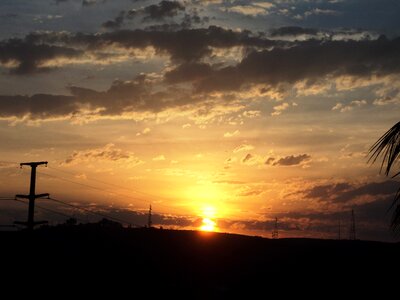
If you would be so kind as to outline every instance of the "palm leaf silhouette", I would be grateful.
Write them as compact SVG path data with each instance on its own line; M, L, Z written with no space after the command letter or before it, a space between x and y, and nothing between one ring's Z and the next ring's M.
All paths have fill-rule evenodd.
M382 157L382 161L380 171L384 170L385 174L388 176L392 168L399 162L400 152L400 122L398 122L373 144L369 150L369 158L368 162L372 161L374 164L378 158ZM395 233L400 233L400 187L396 194L392 204L388 210L393 210L393 213L391 223L391 227ZM400 172L396 172L391 178L398 176Z

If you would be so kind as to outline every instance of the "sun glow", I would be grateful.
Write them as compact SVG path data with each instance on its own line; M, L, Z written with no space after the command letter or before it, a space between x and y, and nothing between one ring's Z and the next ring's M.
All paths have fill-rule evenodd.
M200 183L199 182L194 185L188 186L185 190L184 197L191 200L190 205L194 212L195 210L201 221L197 228L202 232L218 231L217 219L224 218L228 215L229 209L225 203L225 202L229 197L228 193L220 185L205 181Z
M215 229L216 223L212 220L209 218L203 218L202 222L202 226L200 228L201 231L215 231Z
M216 223L213 219L214 217L215 219L216 211L215 207L211 206L205 206L204 208L203 206L202 215L203 217L202 221L202 225L200 226L200 230L203 231L216 231Z

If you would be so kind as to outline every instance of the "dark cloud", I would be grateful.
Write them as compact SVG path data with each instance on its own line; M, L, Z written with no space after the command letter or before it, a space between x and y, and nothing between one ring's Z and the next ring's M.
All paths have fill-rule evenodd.
M106 21L101 26L108 29L117 29L121 27L124 23L126 19L133 19L142 16L142 21L162 21L166 18L171 18L177 15L181 12L185 12L185 7L182 3L175 1L161 1L160 3L151 5L138 9L132 9L128 11L122 10L114 19ZM181 25L175 24L176 29L184 27L188 27L197 22L202 23L203 19L199 17L195 10L193 15L189 14L185 14ZM165 24L163 25L171 26L171 24Z
M42 94L36 94L32 96L0 96L0 117L5 118L15 117L21 119L25 116L32 120L40 120L61 117L61 118L78 116L82 110L97 110L96 116L102 115L106 116L119 115L128 112L150 112L155 113L169 108L184 107L202 100L202 98L194 98L183 91L169 90L158 92L153 91L153 86L147 82L145 76L138 76L134 80L128 81L115 80L109 89L101 92L83 87L73 86L68 87L72 95L70 96Z
M229 90L237 90L247 84L262 83L272 86L276 86L282 83L294 83L301 80L308 80L312 82L322 77L329 75L335 76L346 75L361 77L368 77L373 74L378 76L400 72L400 38L390 40L382 37L377 40L349 41L320 41L312 40L301 42L295 42L292 47L286 48L276 47L271 50L251 51L238 65L219 68L215 67L212 74L195 83L195 87L198 92L205 92Z
M308 198L313 198L313 199L317 198L319 199L326 198L331 195L336 195L339 193L343 192L352 188L353 187L350 183L342 182L344 183L339 183L320 185L315 186L308 190L306 192L305 196Z
M137 211L127 208L122 208L114 207L111 205L103 205L99 204L95 205L80 203L79 207L92 211L94 214L99 213L103 215L123 221L123 225L134 224L138 226L146 226L148 221L148 213L146 212ZM65 222L69 215L78 219L78 223L97 222L103 218L75 208L73 212L69 208L52 204L48 204L48 208L64 214L67 216L61 216L45 210L40 209L36 212L38 217L51 221L56 224ZM174 215L170 214L166 215L155 212L153 212L152 217L153 225L178 228L193 227L199 227L202 222L201 218L193 216L188 216ZM16 207L9 205L8 206L4 213L0 215L0 223L11 223L16 219L23 219L25 216L25 206Z
M29 35L23 40L10 40L2 42L2 47L11 47L17 43L23 44L29 41L28 45L32 47L53 47L64 55L78 55L83 47L87 51L101 50L106 47L113 45L128 49L136 48L141 49L152 46L161 53L168 53L174 61L188 63L196 62L211 55L212 51L211 47L227 49L237 46L241 46L249 50L242 61L236 65L227 66L215 65L194 65L202 68L193 79L196 92L207 92L221 90L237 90L247 84L260 83L271 85L277 85L281 83L293 83L300 80L308 80L312 81L327 75L350 75L359 76L382 75L400 72L400 39L389 40L383 37L377 40L369 40L323 41L311 40L300 42L285 42L271 41L261 36L256 36L247 31L238 32L213 26L207 28L189 29L182 29L175 31L166 31L159 27L155 30L121 30L99 34L92 34L38 33ZM173 82L188 81L186 76L179 77L178 73L188 67L179 65ZM14 59L18 61L29 61L28 53L22 53ZM6 48L3 55L9 55L10 50ZM43 52L42 59L51 59L46 57L47 53ZM113 22L110 26L118 26L119 22ZM261 50L251 51L253 47ZM283 45L292 45L284 48Z
M326 76L352 75L362 77L368 77L372 75L382 75L400 72L400 38L390 40L383 37L377 40L347 41L318 41L290 42L284 44L266 39L260 35L255 35L248 31L239 32L215 26L206 28L192 29L182 29L175 31L151 30L123 30L94 34L74 34L63 32L43 32L30 34L23 39L11 39L0 42L0 62L6 65L12 73L21 75L47 71L52 60L61 59L78 59L88 54L97 55L103 50L115 47L129 49L144 49L149 46L154 47L158 53L168 53L176 67L165 74L165 81L156 88L140 76L132 81L115 81L108 91L100 92L80 87L70 87L71 97L51 95L17 96L3 96L1 105L6 109L0 113L4 116L19 116L28 114L36 118L51 116L71 115L79 111L82 104L101 109L99 114L112 115L135 111L146 111L157 112L170 108L196 103L213 91L236 91L258 83L268 86L278 86L282 83L294 83L302 79L311 82ZM205 62L206 58L211 58L212 48L227 49L240 45L246 49L243 60L236 64L217 63L211 64ZM295 165L311 158L306 154L296 156L289 156L269 163L275 165ZM192 83L192 90L179 91L176 85L182 82ZM40 104L49 102L48 106Z
M347 202L357 197L367 195L371 196L394 195L399 187L398 182L394 181L386 181L378 183L374 182L365 184L354 189L341 193L335 197L334 202Z
M125 16L126 15L125 11L121 11L117 17L116 17L112 20L107 21L102 24L102 27L109 29L117 29L121 27L123 25Z
M300 24L305 27L310 27L319 26L325 28L370 28L383 29L398 32L399 24L399 17L398 19L399 7L398 2L391 0L372 0L368 1L360 0L353 0L349 1L279 1L278 6L280 10L285 9L292 19L294 24Z
M66 116L74 113L78 108L75 97L71 96L38 94L31 96L0 96L0 117L4 118L13 117L22 118L29 115L33 119L43 119Z
M110 115L120 114L127 111L149 111L158 110L164 107L161 97L157 100L153 99L150 86L145 81L145 77L140 76L131 81L114 81L111 87L107 91L101 92L85 88L73 86L69 87L70 91L80 103L90 104L91 107L96 108L104 108L103 114Z
M257 37L252 36L250 32L237 32L215 26L211 26L207 28L193 29L184 29L176 31L155 31L135 30L131 31L127 30L123 31L118 31L95 36L86 36L91 47L100 47L114 43L122 47L129 48L143 48L147 46L152 46L161 52L167 52L173 60L182 61L196 61L211 54L211 47L222 48L230 48L236 46L260 46L265 47L272 44L273 42Z
M302 163L311 159L311 156L307 154L303 154L299 155L292 155L284 157L279 159L272 164L275 166L289 166L298 165Z
M184 5L182 3L175 1L168 1L164 0L160 2L160 3L148 6L144 8L143 7L143 12L145 15L144 20L158 20L156 21L162 20L167 17L173 17L177 15L180 11L184 11L185 9Z
M16 63L15 67L11 68L11 72L15 74L22 75L46 71L52 68L40 66L41 64L58 58L72 58L81 56L83 53L82 51L64 46L60 46L44 44L38 44L26 37L24 40L18 39L11 39L0 42L0 62L4 64L12 64Z
M198 217L194 216L188 216L168 214L168 215L161 214L153 211L152 217L153 225L156 226L165 226L169 227L171 226L179 228L188 227L198 227L202 224L202 219ZM101 209L110 213L111 215L133 223L144 226L147 225L148 219L148 213L146 212L143 213L129 209L119 209L107 207L99 207L99 211Z
M278 217L278 230L282 236L292 236L298 234L302 236L315 236L318 232L326 238L337 238L339 220L341 222L342 238L346 239L350 221L350 211L354 208L356 219L357 237L363 239L392 241L394 237L390 236L389 225L390 215L386 212L392 200L389 196L379 200L351 207L347 207L334 211L286 211L265 213L265 220L223 219L216 220L219 229L227 232L236 231L238 227L242 230L264 232L267 236L274 229L275 217ZM127 208L120 208L109 205L91 205L82 203L78 206L115 218L123 220L127 223L136 224L140 226L146 226L148 217L148 213ZM159 226L179 228L200 227L203 219L195 216L175 215L171 214L165 215L157 212L157 205L154 205L152 218L154 226ZM102 218L75 209L72 213L69 207L50 204L49 208L78 218L79 222L96 222ZM8 207L5 214L0 215L0 223L10 223L16 219L23 219L25 215L25 207ZM65 222L66 218L39 209L37 213L39 218L61 223Z
M361 196L375 196L380 199L383 196L394 196L398 189L398 182L394 181L385 181L383 182L370 182L359 185L352 184L347 182L327 184L321 185L317 185L307 190L302 192L306 198L311 199L318 199L324 201L332 201L338 203L345 203L355 199Z
M202 16L199 16L196 10L193 10L189 13L185 13L182 18L180 22L172 22L160 24L155 24L145 27L146 30L157 31L157 30L162 31L176 31L184 29L188 29L193 28L197 26L206 24L210 21L210 17L206 16L200 17Z
M104 3L108 0L82 0L81 5L84 7L92 6L96 4L103 3ZM71 1L72 0L54 0L56 4L58 4Z
M251 160L254 156L252 154L248 153L244 158L243 156L242 163L245 163Z
M108 0L82 0L82 5L83 7L87 6L91 6L99 3L103 3L107 1Z
M265 215L266 220L262 221L240 220L220 220L217 224L223 228L239 228L252 231L254 230L270 232L274 229L275 217L278 217L278 230L284 235L299 234L302 236L314 236L318 233L322 234L326 238L337 238L339 220L341 223L342 239L347 239L347 235L350 223L351 208L355 211L357 231L357 237L361 239L388 240L392 240L389 229L390 214L386 214L392 200L388 196L384 198L371 202L329 211L324 210L318 211L294 211L266 212Z
M211 55L212 51L211 47L226 49L237 46L264 48L272 46L276 43L255 35L248 31L239 32L215 26L211 26L207 28L187 29L180 29L176 31L165 30L170 28L168 24L167 28L161 27L157 27L153 30L135 29L137 30L120 30L98 34L70 34L63 32L45 32L31 33L24 39L16 39L3 41L1 44L4 49L2 55L7 57L13 55L12 49L8 50L15 44L23 44L27 43L28 48L41 47L53 47L56 49L69 49L73 55L84 54L81 49L83 49L87 52L98 51L113 45L128 49L143 49L149 46L153 46L159 53L167 53L174 61L185 62L194 62ZM29 51L23 52L15 58L18 61L29 61ZM46 51L42 55L43 60L48 59ZM68 47L74 47L76 50Z
M394 236L391 236L389 228L390 215L386 212L393 199L392 197L384 197L372 202L349 206L345 206L335 211L317 211L309 212L305 211L301 212L284 212L274 213L273 215L278 217L280 230L295 230L297 228L305 233L309 231L325 233L333 238L337 238L338 226L340 220L341 224L342 238L346 239L350 225L350 220L351 210L354 209L356 221L357 237L361 239L380 240L392 240ZM273 226L269 221L266 227L272 230ZM266 214L269 216L272 214Z
M152 221L154 226L161 226L182 228L187 227L200 227L202 219L197 217L191 216L184 216L168 214L169 215L160 214L153 211L152 217ZM148 216L147 212L140 212L129 209L121 208L122 209L112 208L103 206L99 206L95 208L99 211L106 212L110 215L127 221L135 224L143 226L147 225L148 220Z
M267 158L267 160L265 162L266 165L272 165L272 164L275 160L275 158L271 157Z
M131 19L135 18L139 16L143 16L142 21L162 21L166 18L171 18L178 15L181 12L185 11L185 7L182 3L175 1L161 1L160 3L151 5L137 9L133 9L127 12L127 17Z
M169 54L172 60L179 64L176 69L167 73L166 81L176 83L192 80L195 92L204 93L216 91L236 91L247 85L259 83L271 86L276 86L282 83L294 83L300 80L314 81L328 75L334 76L349 75L363 77L396 73L400 72L400 38L390 40L382 36L376 40L313 40L289 42L269 40L261 35L255 35L248 31L235 31L215 26L204 28L181 29L174 30L172 24L149 29L119 30L99 34L35 33L29 35L24 39L13 39L0 42L0 61L4 63L18 62L18 66L13 70L17 73L23 74L46 70L48 68L41 68L40 64L57 57L74 57L115 45L127 49L143 49L151 45L160 53ZM211 56L212 48L227 49L241 45L246 51L243 59L236 65L207 64L200 61ZM123 13L115 19L103 25L109 28L118 28L123 22ZM287 32L298 32L302 30L291 27L280 31Z
M326 29L309 28L294 26L287 26L285 27L274 28L269 31L269 37L275 40L282 40L291 41L295 42L301 40L303 41L308 40L333 41L347 41L351 40L358 41L363 41L374 40L378 38L379 34L374 31L369 30L353 29Z
M183 18L181 23L181 27L184 28L189 28L195 25L203 25L209 22L210 21L210 17L207 16L201 17L196 10L192 10L190 14L186 13Z
M110 143L101 148L88 149L80 151L75 151L65 159L64 164L73 164L81 162L96 161L96 162L101 161L125 161L123 162L135 165L143 163L131 152L125 151L121 149Z
M191 81L196 81L206 77L210 75L213 71L212 67L208 64L200 63L186 63L188 64L183 64L179 66L173 70L166 73L165 78L166 82L171 84L180 82Z
M88 104L93 108L104 108L99 114L106 115L118 115L127 112L159 112L169 108L181 107L201 100L201 98L195 98L181 90L174 89L161 91L154 91L153 85L147 82L145 76L137 76L134 80L128 81L122 81L118 80L114 81L111 87L107 91L101 92L85 88L72 86L68 88L79 103Z
M285 27L275 28L270 31L270 35L273 37L285 36L289 36L308 35L315 35L319 32L317 29L311 28L306 28L294 26L289 26Z

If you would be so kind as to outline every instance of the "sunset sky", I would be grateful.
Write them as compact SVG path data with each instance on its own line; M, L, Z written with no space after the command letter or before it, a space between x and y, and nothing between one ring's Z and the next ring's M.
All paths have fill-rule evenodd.
M204 220L217 223L215 230L270 237L275 218L279 218L280 236L336 238L340 220L343 236L347 237L351 209L355 210L358 236L363 239L391 240L388 209L399 184L379 173L379 164L368 164L368 148L400 118L400 2L395 0L295 0L254 1L216 0L212 1L68 0L45 0L37 1L1 0L0 8L0 197L28 193L30 168L19 169L19 162L48 160L48 168L39 167L37 192L48 192L55 198L144 225L149 204L153 207L154 225L190 229L205 226ZM26 218L27 208L23 203L0 202L0 224ZM85 219L84 213L47 200L37 200L38 205ZM66 218L37 209L37 217L56 223Z

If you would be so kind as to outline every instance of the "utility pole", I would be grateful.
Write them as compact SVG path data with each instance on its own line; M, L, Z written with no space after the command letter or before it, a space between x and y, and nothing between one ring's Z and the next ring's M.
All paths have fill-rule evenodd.
M339 219L338 228L338 240L341 240L341 222Z
M351 212L350 228L349 233L349 240L356 240L356 229L355 218L354 209L352 209Z
M150 205L148 215L148 228L151 228L152 226L152 207L150 203Z
M35 225L38 225L48 223L47 221L40 221L34 222L34 213L35 199L38 198L49 197L49 193L41 194L35 194L36 180L36 170L37 166L42 165L47 165L48 161L42 161L40 162L36 162L20 163L21 169L25 165L30 166L31 168L30 187L30 191L29 195L16 195L16 199L17 198L29 199L28 218L27 222L22 222L18 221L14 222L14 224L25 225L29 231L32 231Z
M274 229L272 232L272 239L277 239L279 238L278 225L278 219L276 216L275 220Z

